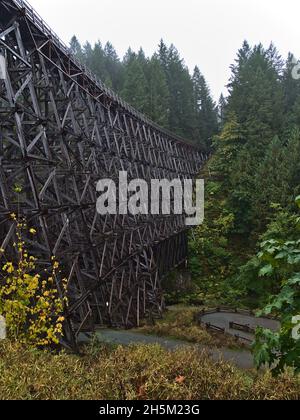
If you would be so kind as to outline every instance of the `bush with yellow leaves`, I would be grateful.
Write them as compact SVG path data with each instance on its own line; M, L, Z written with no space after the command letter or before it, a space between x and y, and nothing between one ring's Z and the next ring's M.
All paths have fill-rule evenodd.
M43 274L39 274L37 268L37 258L28 254L23 237L24 231L28 229L25 220L18 220L14 213L11 217L16 225L16 242L14 245L17 257L16 262L6 261L2 268L0 276L0 315L5 316L8 338L33 347L41 347L53 344L58 344L63 332L64 312L64 308L67 303L67 298L60 296L57 286L57 277L59 269L59 264L53 256L50 269L43 272ZM65 296L66 288L66 279L62 283L62 295ZM29 230L30 235L35 235L36 231L33 228ZM1 250L2 255L5 250Z

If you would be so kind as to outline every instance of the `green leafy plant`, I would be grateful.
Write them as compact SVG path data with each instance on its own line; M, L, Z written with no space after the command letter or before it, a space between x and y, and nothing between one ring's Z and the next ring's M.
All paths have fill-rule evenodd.
M273 296L259 315L271 315L277 317L281 323L280 331L275 333L269 330L259 328L256 333L256 341L254 345L254 350L255 360L257 367L267 364L271 367L274 374L280 373L288 366L294 368L297 373L300 373L300 339L297 329L297 321L300 315L300 239L296 240L289 240L271 239L262 243L260 252L257 257L263 264L259 272L260 279L278 278L280 288L279 293ZM295 217L295 227L299 227L300 221L300 217ZM300 197L297 197L296 202L300 209Z

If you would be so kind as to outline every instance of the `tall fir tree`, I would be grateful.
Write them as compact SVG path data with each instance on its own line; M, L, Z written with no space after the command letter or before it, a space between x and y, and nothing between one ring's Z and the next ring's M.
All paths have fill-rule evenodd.
M105 69L106 77L110 83L110 85L114 90L118 92L121 90L123 83L123 68L120 60L113 45L109 42L107 42L104 48L104 65Z
M228 185L228 177L230 173L230 163L235 162L237 154L241 147L245 142L245 134L243 131L241 124L238 123L237 117L235 113L230 113L224 126L219 135L215 136L213 145L214 151L214 169L217 173L217 176L225 179Z
M157 55L153 55L147 64L147 80L148 84L147 93L148 99L147 103L146 112L153 121L162 126L168 128L169 112L169 92L166 78L165 73L162 67L159 59Z
M251 49L246 42L238 54L237 64L232 69L232 76L229 86L229 96L227 110L228 114L234 112L245 136L245 141L240 145L235 160L227 163L230 168L230 181L231 185L230 200L233 211L236 215L236 227L239 232L252 230L259 216L258 211L252 199L253 194L256 188L255 175L264 159L267 150L275 135L281 136L282 131L284 110L283 91L281 81L281 65L279 56L272 45L266 50L260 44Z
M81 61L83 61L84 60L82 47L76 36L75 35L71 38L70 45L70 49L73 55L77 56L75 57Z
M289 168L286 167L284 162L285 158L284 157L286 150L284 143L276 135L266 149L265 155L263 159L260 163L254 175L254 181L256 188L253 190L251 199L253 208L254 206L257 214L261 217L258 217L255 224L257 229L262 230L266 225L268 217L270 213L270 207L272 203L287 205L289 193L289 187L287 183L289 176Z
M166 44L164 43L163 39L161 39L158 48L158 56L162 67L165 72L166 76L167 75L168 69L168 48Z
M225 121L226 109L227 102L223 94L221 94L219 99L218 106L218 123L220 128L222 129L224 126Z
M147 80L143 69L143 65L140 60L136 57L132 58L132 56L127 63L125 67L124 76L124 85L121 94L123 98L140 112L146 112L147 108Z
M217 107L213 100L209 89L204 77L201 73L197 65L194 70L192 81L193 81L194 112L195 124L195 133L194 138L196 138L198 143L203 146L208 150L211 148L213 136L217 134L218 130Z
M193 138L194 121L193 102L193 84L188 70L174 45L171 45L168 51L167 60L167 79L169 91L169 106L170 110L169 123L169 128L179 135L191 139Z
M109 80L109 76L106 71L105 66L105 62L104 53L101 42L99 41L92 46L88 41L83 48L83 55L85 64L92 70L95 75L103 81L109 82L107 83L110 84Z
M272 45L266 51L261 44L260 44L251 49L246 41L238 54L237 65L232 67L232 75L231 80L228 86L229 90L228 110L236 113L239 122L247 126L249 131L252 131L253 136L257 135L257 141L261 143L269 142L282 126L283 94L281 83L281 76L278 70L278 60L274 59L275 51Z
M300 85L299 80L295 79L293 75L293 71L296 65L297 61L293 54L289 53L285 66L283 74L284 105L285 109L284 131L287 136L296 128L300 126Z

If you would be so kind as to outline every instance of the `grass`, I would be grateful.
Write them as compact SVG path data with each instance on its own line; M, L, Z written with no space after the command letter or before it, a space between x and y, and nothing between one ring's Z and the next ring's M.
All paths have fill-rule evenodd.
M296 400L300 398L300 381L286 373L275 380L269 373L253 376L241 372L225 362L212 362L206 354L194 349L182 349L175 352L169 352L156 345L137 345L126 347L119 346L114 348L100 344L88 347L82 356L72 355L64 353L54 354L47 352L30 350L4 340L0 344L0 399L15 400L83 400L165 400L205 400L209 399L220 400L244 400L279 399Z
M198 324L195 320L195 316L201 309L193 307L186 307L179 305L170 308L165 314L162 320L157 321L155 325L145 325L139 328L136 332L164 337L174 338L186 341L192 343L201 344L206 346L215 347L241 348L245 347L242 343L238 342L235 338L227 334L210 332Z

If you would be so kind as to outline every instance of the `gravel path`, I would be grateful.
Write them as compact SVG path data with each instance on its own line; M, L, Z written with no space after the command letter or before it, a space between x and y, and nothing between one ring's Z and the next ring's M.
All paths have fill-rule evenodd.
M234 313L218 312L201 316L202 323L209 323L218 327L225 329L226 333L234 336L238 335L242 338L252 341L254 341L254 334L230 328L230 323L233 322L242 325L246 325L253 329L259 326L274 331L278 331L280 328L280 324L278 321L264 318L258 318L251 316L240 314Z

